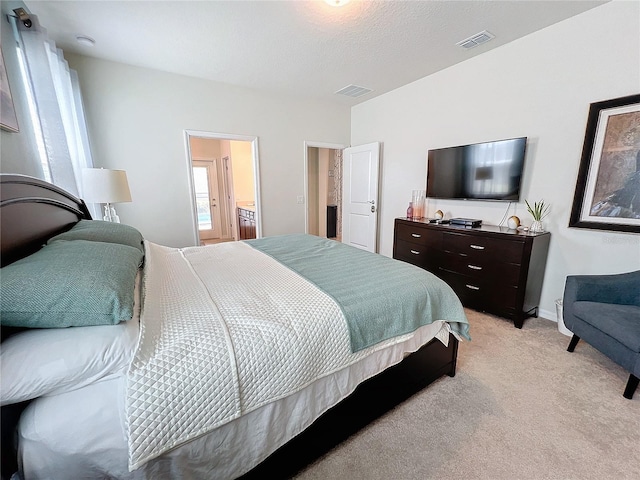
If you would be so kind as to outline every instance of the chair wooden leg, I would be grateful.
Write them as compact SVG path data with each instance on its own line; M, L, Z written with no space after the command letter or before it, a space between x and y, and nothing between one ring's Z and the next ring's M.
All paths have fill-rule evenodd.
M581 338L574 334L567 349L568 352L573 352L580 339Z
M640 382L639 378L632 374L630 374L623 396L628 399L632 399L633 396Z

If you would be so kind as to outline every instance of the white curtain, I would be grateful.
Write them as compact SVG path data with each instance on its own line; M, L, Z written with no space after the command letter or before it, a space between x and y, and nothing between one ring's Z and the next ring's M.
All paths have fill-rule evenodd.
M82 198L82 168L93 166L87 133L80 89L76 72L70 69L61 50L56 48L55 43L49 39L45 29L41 27L36 16L30 15L32 26L28 29L15 17L9 17L17 43L18 53L30 105L31 120L41 156L45 179Z

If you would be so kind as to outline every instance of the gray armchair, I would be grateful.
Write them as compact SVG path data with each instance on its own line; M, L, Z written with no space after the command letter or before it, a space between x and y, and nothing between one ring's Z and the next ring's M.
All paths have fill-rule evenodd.
M567 276L563 301L563 317L566 327L574 333L568 348L568 352L573 352L579 340L582 339L630 372L630 376L623 395L626 398L631 399L639 383L640 371L640 271L610 275L589 275Z

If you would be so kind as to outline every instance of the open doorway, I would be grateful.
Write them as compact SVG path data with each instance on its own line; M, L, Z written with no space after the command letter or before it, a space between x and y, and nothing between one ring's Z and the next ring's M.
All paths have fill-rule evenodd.
M306 198L305 223L306 233L341 241L342 237L342 153L343 145L314 142L305 142L305 190Z
M372 252L377 252L378 239L379 183L379 176L381 152L381 142L375 142L359 146L345 147L341 145L310 142L305 142L305 192L308 206L305 210L305 229L306 233L334 239L346 244ZM335 212L335 237L333 230L334 221L333 212Z
M195 245L202 245L261 237L261 226L257 137L252 137L193 131L185 131L189 183L191 192L192 218Z

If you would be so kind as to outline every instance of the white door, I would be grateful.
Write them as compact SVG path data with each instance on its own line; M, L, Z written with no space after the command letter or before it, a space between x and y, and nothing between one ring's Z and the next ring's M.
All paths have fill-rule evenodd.
M200 240L217 239L221 238L221 230L220 213L218 205L219 201L217 174L217 162L215 159L208 161L193 161L192 166L196 205L198 226Z
M371 252L377 252L378 183L379 175L379 159L380 145L378 141L370 144L346 148L343 152L343 185L342 220L343 224L342 242Z

